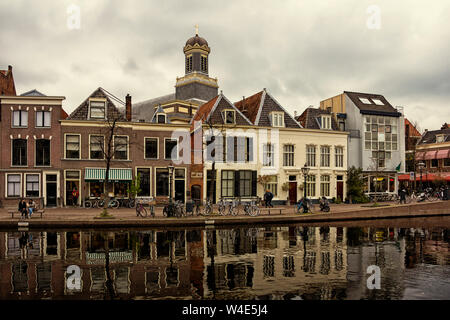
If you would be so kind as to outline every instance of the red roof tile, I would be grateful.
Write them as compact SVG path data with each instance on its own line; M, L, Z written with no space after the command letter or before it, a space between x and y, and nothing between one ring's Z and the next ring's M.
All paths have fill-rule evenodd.
M212 109L216 102L219 96L217 96L212 99L199 107L198 111L196 113L193 118L193 121L200 121L204 122L207 118Z
M233 104L254 124L255 123L261 101L262 95L263 95L263 91L261 91L249 97L239 101Z

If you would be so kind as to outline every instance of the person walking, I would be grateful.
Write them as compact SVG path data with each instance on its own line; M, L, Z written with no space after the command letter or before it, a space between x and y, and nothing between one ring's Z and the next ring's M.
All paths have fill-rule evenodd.
M265 206L266 208L270 207L274 207L273 206L271 202L274 196L273 193L270 192L270 190L266 190L266 193L264 194Z
M79 192L76 188L77 187L74 187L72 193L72 204L73 206L77 206L78 202Z
M402 204L402 201L405 205L406 203L406 191L403 187L399 193L400 193L399 197L400 195L400 204Z

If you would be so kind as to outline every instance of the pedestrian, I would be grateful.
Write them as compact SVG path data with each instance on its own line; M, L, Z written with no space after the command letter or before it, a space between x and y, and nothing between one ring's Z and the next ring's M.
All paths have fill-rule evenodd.
M79 192L76 188L77 187L74 187L72 193L72 204L73 206L77 206L78 202Z
M273 207L272 203L271 202L274 196L273 193L269 192L271 191L267 189L265 194L264 195L265 205L266 209L268 207Z
M21 198L18 205L18 211L20 212L22 220L24 217L27 218L27 205L25 199Z
M35 204L33 200L31 198L28 203L28 206L27 206L29 218L31 218L32 214L35 209Z
M400 204L402 204L402 201L405 205L406 203L406 191L403 187L403 189L401 189L400 194Z

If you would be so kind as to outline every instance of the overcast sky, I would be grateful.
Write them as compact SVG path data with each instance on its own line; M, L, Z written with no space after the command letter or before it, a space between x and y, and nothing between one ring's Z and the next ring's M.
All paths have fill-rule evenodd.
M381 1L351 0L329 1L308 0L256 1L244 0L234 1L192 0L187 1L51 0L28 1L20 0L0 0L0 70L12 64L18 94L35 88L47 95L65 95L64 108L70 114L96 87L102 87L123 99L128 92L137 102L173 92L176 77L184 75L184 57L182 49L187 39L195 34L194 24L199 24L199 35L207 40L211 49L209 69L210 76L218 78L220 88L232 102L266 88L288 111L301 113L309 105L318 106L321 100L341 93L345 90L383 94L393 106L403 106L407 117L418 122L421 129L439 129L444 122L450 122L450 23L450 0L418 1ZM74 12L66 12L72 3L80 7L80 29L68 28L68 20L74 27Z

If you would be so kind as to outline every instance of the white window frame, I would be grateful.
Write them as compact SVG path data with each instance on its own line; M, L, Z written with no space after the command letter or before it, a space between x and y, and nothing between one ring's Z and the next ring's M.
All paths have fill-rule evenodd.
M113 151L114 151L113 155L113 159L119 161L125 161L129 160L129 136L127 135L114 135L113 138ZM115 156L116 151L115 146L115 138L117 137L126 137L127 141L126 143L127 151L127 158L125 159L116 159Z
M159 158L159 137L144 137L144 159L153 160L158 160ZM156 139L157 147L157 151L156 158L147 158L146 155L146 143L147 139Z
M158 124L166 124L167 122L167 114L160 112L158 113L157 113L155 117L156 117L156 121L154 121ZM164 121L163 123L159 122L159 116L162 116L160 115L164 116Z
M28 167L28 148L28 139L18 138L14 138L16 139L11 139L11 167ZM13 162L13 155L14 149L13 151L14 144L14 140L26 140L26 149L27 147L26 154L27 152L26 159L26 164L24 165L14 165Z
M164 138L164 159L167 160L178 160L179 158L179 141L178 139L168 138ZM166 158L166 141L168 140L175 141L177 142L176 146L177 150L176 154L176 158Z
M276 197L278 196L278 176L276 175L272 175L274 176L270 176L268 182L264 184L264 193L267 189L268 190ZM270 181L271 178L272 179L273 177L273 181Z
M331 181L331 176L327 174L325 174L320 176L320 196L323 197L330 197L331 193L330 187ZM327 179L324 178L327 177Z
M98 120L104 120L108 117L106 117L107 111L107 100L105 99L98 99L93 98L89 99L88 117L89 119ZM91 104L94 103L100 103L101 101L104 105L104 116L102 117L92 117L91 114L91 108L92 108ZM98 106L94 106L94 108L101 108Z
M284 127L284 113L282 112L271 112L271 117L272 127Z
M75 133L64 133L64 159L81 159L81 134ZM68 134L70 136L74 136L78 135L79 137L79 157L77 158L67 158L67 148L66 150L67 144L67 138Z
M28 114L28 110L24 110L18 109L20 110L12 110L11 123L11 127L14 128L28 128L28 123L29 119ZM14 125L14 113L15 115L17 111L20 115L19 118L19 125ZM26 113L27 116L26 117L27 119L25 124L21 124L25 121L21 120L23 121L20 121L22 118L23 120L22 113Z
M30 198L40 198L41 196L41 192L42 188L41 187L41 174L36 172L37 173L24 173L23 194L25 197ZM36 197L31 197L27 196L27 177L30 175L37 175L38 177L38 196Z
M275 158L275 144L271 143L267 143L263 144L263 163L262 165L266 167L272 167L274 166Z
M20 173L6 173L5 176L5 198L21 198L23 193L23 175ZM17 175L20 177L19 186L19 195L15 195L11 196L8 195L8 177L11 175Z
M335 146L335 167L339 167L340 168L344 167L344 147L342 146ZM338 150L340 150L339 154L338 151Z
M321 129L324 129L328 130L332 129L331 118L331 116L329 115L322 115L321 118Z
M88 158L91 160L104 160L105 158L105 154L104 150L107 150L104 148L106 148L105 144L106 142L105 135L101 134L89 134L89 140L88 149L89 153ZM97 159L91 157L91 138L94 136L102 136L103 138L103 150L102 152L103 158ZM128 145L127 146L128 148Z
M306 145L306 162L308 167L316 167L317 165L317 154L316 149L317 151L317 146L315 145ZM308 160L311 159L312 159L313 164ZM312 150L313 150L313 152L309 152ZM312 148L311 150L309 149Z
M224 124L235 124L236 122L236 111L232 109L226 109L222 110L222 113ZM232 112L233 114L233 122L231 123L227 122L227 112Z
M51 123L52 111L48 110L36 110L35 113L35 128L51 128ZM38 114L41 114L41 117L43 117L42 121L43 121L42 126L38 126ZM45 125L45 114L48 113L49 115L49 121L48 125L49 126Z
M320 166L323 167L330 167L331 153L331 147L327 145L321 145L320 148ZM325 153L322 151L328 149L328 153Z
M295 145L293 144L287 144L283 145L283 166L288 167L294 167L295 165ZM292 148L292 150L286 150L287 147Z

